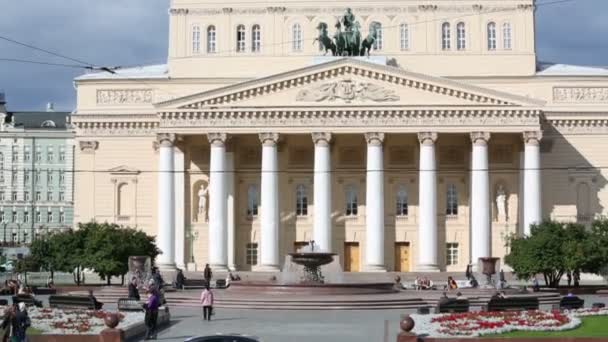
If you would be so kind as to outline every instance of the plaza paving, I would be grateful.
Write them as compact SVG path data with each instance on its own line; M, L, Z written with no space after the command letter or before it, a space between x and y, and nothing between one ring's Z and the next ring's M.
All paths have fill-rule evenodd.
M219 333L237 333L258 336L265 342L297 342L304 341L359 342L384 341L387 335L387 341L395 341L399 328L399 319L403 313L412 313L407 310L375 310L339 311L326 310L322 311L279 311L218 309L211 322L203 322L201 318L201 309L195 308L181 308L172 310L173 320L171 327L162 331L159 335L159 340L168 341L182 341L189 337ZM608 305L608 297L592 295L580 296L585 299L585 306L590 306L595 302L602 302ZM384 328L387 321L388 329Z

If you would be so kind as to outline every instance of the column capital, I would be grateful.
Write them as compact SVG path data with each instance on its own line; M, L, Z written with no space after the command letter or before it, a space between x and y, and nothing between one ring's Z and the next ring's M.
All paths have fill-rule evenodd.
M542 131L526 131L524 132L523 133L523 140L525 144L535 145L539 145L541 140L543 136Z
M261 143L265 146L276 146L279 140L279 133L273 133L267 132L265 133L259 133L259 138Z
M420 144L427 145L433 145L436 141L438 138L438 133L436 132L418 132L418 137Z
M228 135L225 133L208 133L207 136L209 143L214 146L224 146L226 143L228 139Z
M176 141L176 135L172 133L160 133L156 135L156 140L160 147L170 147L174 145Z
M382 145L384 141L385 137L385 134L380 132L369 132L364 134L366 141L368 145L377 146Z
M327 146L331 143L332 135L331 133L327 132L314 132L311 134L314 145L323 146Z
M486 146L489 141L491 136L491 132L471 132L470 135L471 141L473 145L481 145Z
M94 151L98 149L99 145L99 142L97 141L80 141L79 144L80 150L84 153L94 153Z

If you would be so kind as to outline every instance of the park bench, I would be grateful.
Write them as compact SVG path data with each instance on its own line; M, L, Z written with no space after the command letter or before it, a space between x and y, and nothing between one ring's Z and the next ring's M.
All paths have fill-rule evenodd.
M54 288L42 287L33 287L32 290L34 294L39 295L55 295L57 292L58 291Z
M488 303L487 307L487 311L504 311L527 310L539 310L539 303L538 298L532 297L508 297L506 298L492 298Z
M135 299L131 298L119 298L117 304L119 312L120 311L143 311L143 306L141 302Z
M22 302L26 304L26 306L30 306L43 307L42 301L37 300L33 297L30 295L17 295L12 297L12 300L13 304L17 304Z
M449 299L447 302L438 304L438 313L461 313L468 312L470 307L469 299Z
M81 296L53 295L49 297L49 305L51 308L70 309L83 309L96 310L95 301L91 298L87 296Z
M569 297L563 297L560 301L560 309L563 310L568 310L579 309L584 307L584 300L576 296L573 296Z
M186 279L183 285L183 289L201 289L205 288L207 283L206 280L202 279Z

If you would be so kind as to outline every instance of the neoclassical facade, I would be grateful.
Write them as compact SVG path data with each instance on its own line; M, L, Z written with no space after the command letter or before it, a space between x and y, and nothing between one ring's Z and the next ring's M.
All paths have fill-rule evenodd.
M209 262L215 269L274 271L282 267L285 255L312 240L323 249L337 253L345 271L462 271L469 262L488 256L505 257L505 240L511 234L528 234L530 225L546 218L587 223L596 216L606 214L606 156L602 146L608 146L608 69L537 63L534 47L534 5L532 0L382 1L314 3L278 0L268 7L251 0L235 2L172 0L170 12L169 56L167 64L84 75L76 79L78 106L71 120L76 130L75 177L75 223L94 219L136 227L156 236L163 253L157 261L163 267L196 269Z

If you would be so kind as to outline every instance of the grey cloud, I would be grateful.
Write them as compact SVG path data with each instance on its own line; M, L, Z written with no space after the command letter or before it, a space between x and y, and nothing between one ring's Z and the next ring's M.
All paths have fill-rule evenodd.
M98 65L136 65L162 63L166 60L169 0L0 0L2 9L0 13L0 34ZM536 14L537 22L537 51L539 60L586 65L606 65L608 53L608 22L603 14L608 12L608 0L576 0L561 4L539 7ZM6 92L10 108L14 110L30 110L43 109L47 101L53 101L59 110L72 110L75 106L75 93L72 80L83 71L75 69L0 62L0 88ZM0 40L0 58L17 58L39 60L61 63L73 63L68 61L5 42Z

